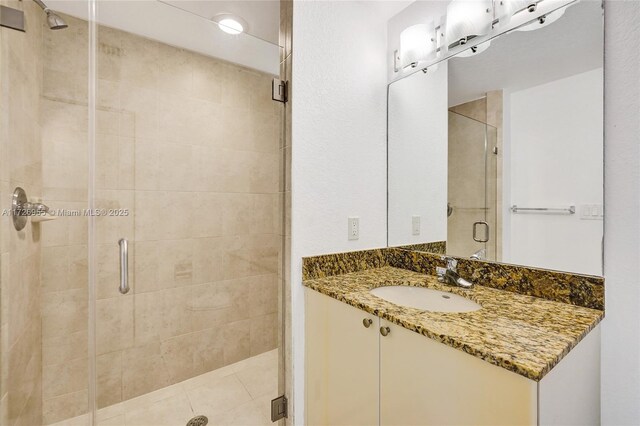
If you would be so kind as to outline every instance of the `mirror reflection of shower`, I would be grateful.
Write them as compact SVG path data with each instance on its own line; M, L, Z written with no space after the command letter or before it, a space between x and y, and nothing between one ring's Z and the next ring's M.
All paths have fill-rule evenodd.
M67 28L68 24L64 21L65 20L56 13L50 9L40 0L32 0L37 4L43 9L47 16L47 24L51 30L58 30Z

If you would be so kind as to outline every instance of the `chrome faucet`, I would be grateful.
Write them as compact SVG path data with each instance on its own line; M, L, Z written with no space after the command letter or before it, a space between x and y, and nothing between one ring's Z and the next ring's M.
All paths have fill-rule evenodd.
M479 260L484 260L486 257L486 250L487 249L483 248L474 253L474 254L470 256L470 259Z
M470 288L474 285L472 283L460 277L457 271L457 260L454 258L446 256L442 256L441 259L446 260L447 264L447 268L437 267L436 269L438 281L446 284L451 285L457 286L465 288Z

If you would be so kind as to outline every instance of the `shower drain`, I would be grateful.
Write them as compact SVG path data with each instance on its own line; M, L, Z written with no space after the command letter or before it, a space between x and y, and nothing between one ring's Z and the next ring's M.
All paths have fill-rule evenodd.
M186 426L204 426L208 424L208 419L205 415L201 415L199 416L193 417L193 418L189 420Z

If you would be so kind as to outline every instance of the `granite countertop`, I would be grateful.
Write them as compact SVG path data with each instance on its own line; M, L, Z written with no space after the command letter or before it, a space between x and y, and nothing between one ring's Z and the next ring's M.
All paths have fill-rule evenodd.
M385 266L379 268L314 279L306 279L303 284L307 287L387 320L398 325L455 348L538 382L590 331L605 317L603 311L476 285L468 290L439 283L436 277L393 267ZM368 293L372 288L391 285L421 286L462 295L480 304L483 309L466 313L454 313L432 312L396 305Z

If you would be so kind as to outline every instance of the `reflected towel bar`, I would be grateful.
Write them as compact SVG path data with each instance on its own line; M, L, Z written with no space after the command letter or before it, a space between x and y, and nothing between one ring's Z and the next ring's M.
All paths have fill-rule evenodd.
M517 205L513 205L510 209L511 212L516 213L532 213L555 214L570 215L575 214L576 210L575 206L573 204L567 208L536 208L518 207Z

